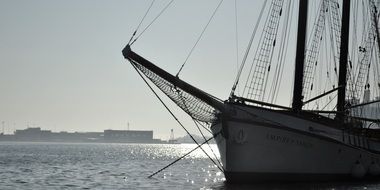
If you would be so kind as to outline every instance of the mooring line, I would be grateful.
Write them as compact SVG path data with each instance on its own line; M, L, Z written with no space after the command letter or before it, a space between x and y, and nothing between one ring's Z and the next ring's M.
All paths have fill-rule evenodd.
M164 170L177 162L190 154L194 151L198 149L199 148L201 148L201 146L207 143L221 133L219 132L214 135L216 136L211 137L201 144L200 144L196 147L184 155L180 157L166 166L159 170L147 177L150 178Z
M211 147L211 146L208 142L207 144L215 158L219 165L217 166L220 166L223 170L223 171L225 170L221 162L218 158L215 153ZM193 121L197 127L200 133L204 140L206 140L206 138L204 134L201 130L199 126L200 125L202 124L198 123L197 122L194 118L193 119L192 117ZM208 158L212 159L211 157Z

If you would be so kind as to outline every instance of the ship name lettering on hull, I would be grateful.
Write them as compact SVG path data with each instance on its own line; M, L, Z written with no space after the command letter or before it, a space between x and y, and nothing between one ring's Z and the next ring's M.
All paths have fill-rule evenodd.
M267 140L269 140L285 144L300 146L307 148L309 148L313 147L313 144L309 142L303 140L292 138L285 136L271 134L267 134L266 137Z

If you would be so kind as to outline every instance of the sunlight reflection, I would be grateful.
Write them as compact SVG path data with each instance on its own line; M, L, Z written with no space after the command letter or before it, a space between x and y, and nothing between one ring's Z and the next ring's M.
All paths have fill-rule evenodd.
M176 159L184 155L193 149L198 146L195 144L168 144L146 145L143 144L139 145L133 145L133 147L130 145L125 145L124 149L129 149L134 148L128 152L126 152L126 156L131 157L139 157L143 154L148 159ZM211 144L210 146L206 145L202 146L203 149L211 158L215 159L214 153L219 159L220 155L219 152L215 144ZM208 158L206 154L199 148L184 158L187 159L201 159ZM104 153L107 154L109 153Z

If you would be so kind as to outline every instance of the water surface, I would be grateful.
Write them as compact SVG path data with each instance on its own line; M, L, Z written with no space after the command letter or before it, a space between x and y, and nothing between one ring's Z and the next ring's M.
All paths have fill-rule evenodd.
M195 147L193 144L125 144L77 143L52 143L0 142L0 189L81 189L380 189L380 183L371 182L351 183L285 184L236 185L226 185L223 174L207 157L201 150L196 151L152 178L146 177L165 166ZM210 145L218 157L219 155L215 145ZM212 155L211 149L206 147L207 152Z

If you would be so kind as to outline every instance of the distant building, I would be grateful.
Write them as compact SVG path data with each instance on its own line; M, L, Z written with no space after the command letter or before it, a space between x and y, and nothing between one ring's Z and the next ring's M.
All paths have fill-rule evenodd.
M78 133L80 132L70 133L64 131L58 133L54 133L49 130L42 130L38 127L39 128L29 128L22 130L17 130L15 131L14 140L21 141L45 141L62 142L66 141L75 142L82 142L97 141L101 141L105 138L103 138L103 133L101 132L86 132Z
M36 128L29 128L22 130L16 130L14 135L10 135L0 134L0 141L19 141L42 142L100 142L133 143L164 143L159 139L153 139L153 131L124 130L104 130L104 132L76 132L72 133L63 131L61 132L53 132L49 130L42 130L38 127Z
M37 127L39 128L28 128L24 130L16 130L15 133L15 138L16 140L31 141L40 141L46 138L50 138L51 134L52 134L50 130L41 130L41 128Z
M150 142L154 141L153 136L153 131L147 131L127 130L104 130L104 140L110 142L137 142L135 143L144 142Z
M5 133L0 133L0 141L13 141L14 139L14 135L4 134Z

